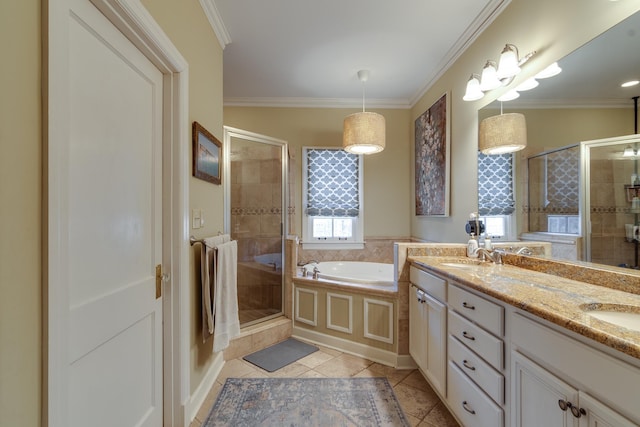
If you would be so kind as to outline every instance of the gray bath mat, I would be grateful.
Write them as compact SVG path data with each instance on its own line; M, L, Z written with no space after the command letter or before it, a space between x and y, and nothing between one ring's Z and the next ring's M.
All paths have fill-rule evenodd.
M243 359L269 372L275 371L318 350L318 347L304 343L290 337L289 339L264 349L243 357Z

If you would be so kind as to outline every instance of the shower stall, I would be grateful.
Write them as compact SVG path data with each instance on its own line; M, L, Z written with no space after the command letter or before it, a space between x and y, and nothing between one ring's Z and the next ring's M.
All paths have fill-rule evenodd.
M284 242L287 218L287 176L288 167L287 144L283 141L234 128L225 127L223 154L224 215L225 229L238 244L237 288L239 316L241 328L279 316L283 313L284 267Z

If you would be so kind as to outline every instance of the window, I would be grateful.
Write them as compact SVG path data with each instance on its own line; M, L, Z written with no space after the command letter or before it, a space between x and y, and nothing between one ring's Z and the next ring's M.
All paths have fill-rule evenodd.
M348 153L339 148L317 148L303 147L303 246L308 249L358 249L363 247L362 194L362 177L363 165L362 156Z
M485 232L494 239L513 240L516 236L513 227L512 216L515 210L513 173L514 167L514 154L488 155L478 152L478 215L485 225Z

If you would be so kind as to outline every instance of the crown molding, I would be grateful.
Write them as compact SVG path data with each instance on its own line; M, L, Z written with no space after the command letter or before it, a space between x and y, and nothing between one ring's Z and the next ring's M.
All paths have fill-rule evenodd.
M348 98L325 98L267 97L263 98L255 97L231 97L223 99L223 106L250 107L270 107L293 108L362 108L362 99ZM409 109L411 106L408 99L367 99L366 109Z
M211 26L215 33L221 47L222 47L223 51L227 45L232 42L229 34L224 24L215 4L215 0L200 0L200 3Z
M511 101L507 101L503 102L503 109L567 109L619 108L633 108L633 103L628 100L623 99L591 98L593 99L586 98L584 99L540 99L522 100L518 99ZM491 104L482 109L499 109L501 106Z

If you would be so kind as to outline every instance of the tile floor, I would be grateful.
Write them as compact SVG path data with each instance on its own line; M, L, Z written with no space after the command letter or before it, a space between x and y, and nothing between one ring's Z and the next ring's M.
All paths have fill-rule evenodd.
M320 346L320 350L272 373L263 370L239 358L227 361L221 372L190 427L201 427L215 401L218 394L227 377L236 377L258 378L267 377L376 377L385 376L393 387L396 395L404 411L412 426L427 427L458 427L457 423L418 370L399 370L376 363L335 350Z

